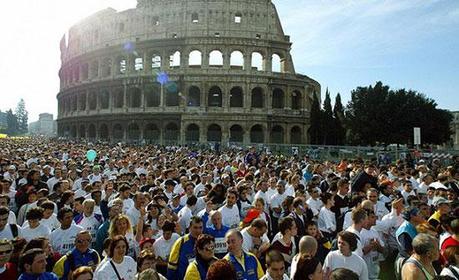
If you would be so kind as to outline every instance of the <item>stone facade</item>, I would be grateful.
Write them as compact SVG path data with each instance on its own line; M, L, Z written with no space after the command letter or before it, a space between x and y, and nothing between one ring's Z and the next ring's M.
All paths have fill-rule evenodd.
M29 126L29 133L33 135L38 135L47 136L51 137L56 135L56 122L53 118L53 114L45 113L41 113L43 114L39 114L39 120L35 122L30 123Z
M290 53L291 43L289 37L284 34L275 6L268 0L138 0L137 8L121 12L109 8L93 15L70 28L69 37L61 40L60 91L57 96L58 102L58 135L62 137L132 142L142 140L149 142L166 144L171 143L220 142L225 143L288 143L297 144L308 143L309 120L313 94L320 94L320 84L307 76L296 73ZM166 73L170 81L162 86L156 81L159 73Z
M459 111L454 111L456 112L451 112L453 116L453 120L451 126L451 128L453 132L452 136L452 140L453 146L455 150L459 150Z

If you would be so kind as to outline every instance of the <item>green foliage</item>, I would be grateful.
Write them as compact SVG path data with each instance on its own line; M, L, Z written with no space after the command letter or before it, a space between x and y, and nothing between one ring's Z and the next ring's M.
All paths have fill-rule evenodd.
M334 125L334 144L337 145L344 145L345 143L346 137L345 122L345 118L344 109L341 101L341 97L339 93L338 93L335 98L335 102L333 111Z
M449 126L452 119L452 115L448 111L437 109L435 101L415 91L402 89L396 90L390 90L389 86L377 82L374 87L370 85L369 87L359 87L351 92L351 99L347 105L346 110L347 126L351 132L351 144L372 145L378 142L388 144L394 143L403 144L412 144L413 140L413 127L421 127L422 142L432 144L442 144L449 140L451 133Z
M18 135L18 121L15 114L13 113L11 109L10 109L5 113L7 113L6 117L7 123L6 134L11 135Z
M18 127L18 134L24 134L28 132L28 113L25 107L25 103L23 99L21 98L17 106L15 111L15 115L17 119Z
M310 121L311 125L309 129L310 138L311 144L320 144L321 142L322 136L321 132L322 120L322 116L320 105L318 98L316 94L314 94L313 97L313 102L311 108Z

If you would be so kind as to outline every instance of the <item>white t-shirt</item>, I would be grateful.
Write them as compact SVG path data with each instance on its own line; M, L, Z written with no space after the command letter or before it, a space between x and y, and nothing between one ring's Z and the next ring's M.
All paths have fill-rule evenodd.
M130 198L128 198L123 200L123 204L122 213L127 213L127 212L130 208L134 207L134 201Z
M353 252L357 254L358 256L363 257L363 248L361 240L360 232L359 232L355 229L353 227L349 227L345 229L345 231L350 232L354 234L358 237L357 240L357 248Z
M52 231L55 229L60 227L60 223L57 218L57 215L53 213L48 219L44 219L40 220L40 224L41 224L47 227ZM28 221L26 220L23 225L23 227L25 227L29 225Z
M335 213L325 207L322 207L319 213L318 223L318 227L320 231L330 233L336 231L336 224Z
M50 242L54 252L56 252L62 255L66 254L70 250L75 246L75 240L76 236L79 232L83 231L83 228L79 226L72 223L72 224L69 228L65 230L58 228L51 232L50 238Z
M186 230L189 226L193 215L191 209L187 206L185 206L179 211L177 215L178 217L178 222L181 228L182 235Z
M130 221L132 227L135 229L139 221L140 215L141 215L139 210L134 206L127 210L126 214L128 217Z
M363 247L367 246L374 239L378 240L381 246L384 247L385 245L383 240L378 232L374 229L372 229L368 230L363 228L360 233L361 242ZM378 262L383 256L377 251L371 251L365 255L363 255L363 258L367 264L374 263Z
M313 199L311 196L306 202L311 210L312 210L314 216L316 216L319 214L321 207L322 209L323 203L320 199Z
M126 280L134 280L137 272L137 264L134 259L129 256L124 256L122 263L118 264L116 262L112 261L121 279ZM119 279L110 261L106 261L108 262L103 263L94 276L94 280L98 280Z
M287 196L288 195L284 192L283 194L279 194L277 191L270 199L270 203L271 209L276 208L282 208L282 203L285 199ZM281 214L282 213L277 213L273 211L273 216L277 218L279 218Z
M248 231L248 226L241 231L241 233L243 237L243 242L242 247L244 251L249 252L253 249L254 245L253 242L253 238ZM265 233L261 238L262 244L265 243L270 243L269 239Z
M459 274L459 268L456 266L454 266L450 265L450 266L446 268L446 267L442 269L441 273L439 274L442 276L449 276L455 278L453 279L457 279L455 275L450 271L453 270Z
M22 232L21 237L23 237L28 243L31 239L35 238L40 237L47 237L49 236L51 232L49 228L41 224L38 224L40 225L33 229L28 225L22 228Z
M156 256L160 257L163 261L168 261L170 252L172 247L176 240L180 237L177 233L173 233L170 239L169 240L165 240L163 236L162 236L154 242L153 246L154 250Z
M86 217L83 213L83 217L81 220L78 224L80 226L85 230L89 231L91 235L92 239L92 247L94 247L96 238L96 234L99 227L100 227L101 223L95 216L93 213L90 217Z
M222 224L230 228L237 228L239 225L240 221L239 210L236 204L231 207L233 208L229 208L225 205L218 209L218 210L222 215Z
M323 269L325 271L329 270L332 271L338 268L345 268L350 270L354 272L358 275L360 280L368 280L368 271L367 266L364 260L353 252L350 256L345 256L338 250L335 251L331 251L326 257L324 262Z
M5 239L10 240L14 239L13 233L12 233L10 224L6 224L3 230L0 231L0 239ZM22 236L22 230L20 226L18 225L16 225L18 230L18 236Z

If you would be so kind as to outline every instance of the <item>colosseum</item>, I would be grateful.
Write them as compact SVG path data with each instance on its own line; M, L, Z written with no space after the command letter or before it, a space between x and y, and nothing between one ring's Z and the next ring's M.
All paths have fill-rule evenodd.
M299 144L308 143L308 134L310 110L314 93L320 98L320 84L307 76L296 73L290 52L292 43L284 32L274 4L268 0L138 0L136 8L120 12L110 8L97 12L73 26L61 41L60 91L57 96L58 102L58 134L62 137L121 142L172 144L219 142L224 144L274 143Z

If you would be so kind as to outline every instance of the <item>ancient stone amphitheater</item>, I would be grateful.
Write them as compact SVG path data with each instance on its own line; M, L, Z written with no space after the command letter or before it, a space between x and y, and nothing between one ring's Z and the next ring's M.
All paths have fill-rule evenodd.
M295 144L308 143L309 117L313 94L320 94L320 84L313 79L296 73L290 52L292 43L284 32L274 4L267 0L138 0L137 8L119 12L109 8L101 11L83 20L71 28L61 41L60 91L57 96L58 102L58 134L62 137L96 140L170 144L175 143L220 142L225 145L229 143L278 143Z

